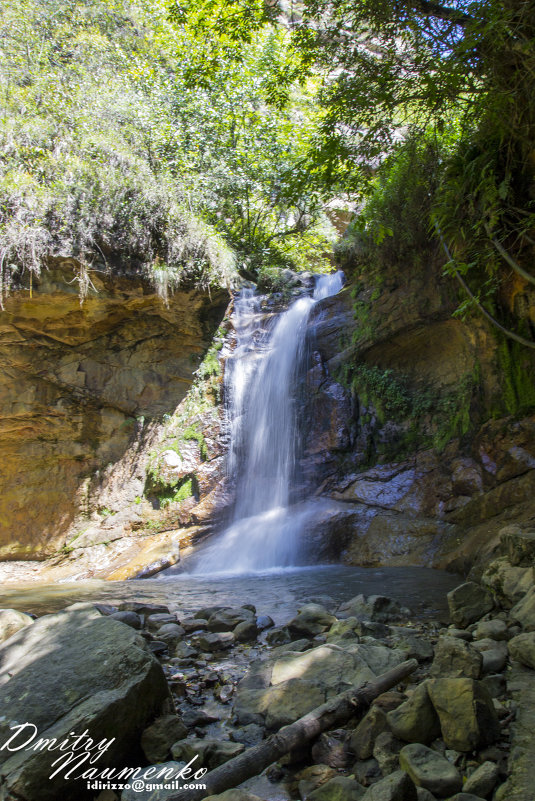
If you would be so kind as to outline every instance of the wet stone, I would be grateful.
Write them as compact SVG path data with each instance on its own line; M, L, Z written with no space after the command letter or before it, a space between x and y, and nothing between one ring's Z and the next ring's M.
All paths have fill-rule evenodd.
M424 745L417 743L406 745L401 751L399 759L401 768L406 771L416 785L423 787L431 792L439 798L445 798L460 790L462 786L462 779L457 769L446 758Z
M137 630L140 630L142 627L142 619L139 615L134 612L128 611L118 611L111 614L110 617L113 619L128 625Z

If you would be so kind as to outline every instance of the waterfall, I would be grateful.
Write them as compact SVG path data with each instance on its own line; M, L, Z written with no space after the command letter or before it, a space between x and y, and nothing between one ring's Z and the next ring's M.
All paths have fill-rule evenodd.
M311 310L317 302L338 292L343 284L343 273L318 276L313 296L301 296L267 328L261 326L262 318L259 298L249 289L242 290L236 302L233 320L236 336L236 348L227 361L225 376L225 391L230 441L228 461L229 474L236 484L236 499L232 524L218 537L217 541L199 556L195 573L242 573L294 566L298 563L300 552L300 532L309 512L296 512L290 509L290 493L295 470L297 429L296 424L295 391L304 357L306 327Z

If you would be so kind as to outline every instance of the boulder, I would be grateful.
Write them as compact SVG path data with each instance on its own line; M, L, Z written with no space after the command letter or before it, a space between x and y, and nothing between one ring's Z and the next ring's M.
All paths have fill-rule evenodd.
M479 679L482 671L482 655L469 644L461 639L453 637L440 637L436 646L434 658L430 670L431 676L435 677L468 678Z
M229 630L224 632L201 633L192 637L191 644L193 647L205 652L215 652L227 650L233 646L236 639L234 634Z
M374 704L362 719L352 734L350 740L350 747L357 759L362 760L369 759L372 755L376 738L379 734L387 729L387 717L384 711L379 707Z
M141 738L141 746L147 760L152 763L159 762L164 762L170 755L171 746L176 742L186 737L188 731L181 719L174 715L165 715L158 718L147 728L143 732Z
M312 791L323 785L331 779L338 775L336 771L328 766L321 764L305 767L294 776L298 783L298 789L300 798L307 798Z
M108 617L101 616L96 610L78 610L45 616L15 634L0 647L0 742L5 743L13 733L10 729L16 722L29 721L36 727L38 738L56 738L58 742L69 738L72 732L81 735L86 730L94 742L113 741L98 760L98 768L130 764L131 756L139 746L140 733L160 711L169 694L162 668L148 650L145 642L134 629ZM69 801L80 797L80 786L75 782L63 779L61 773L50 780L55 752L22 749L12 753L0 750L0 772L5 778L5 790L22 801Z
M272 618L268 615L261 615L256 618L256 625L258 630L261 631L274 627L274 622Z
M413 781L405 771L398 770L385 777L370 787L362 797L362 801L417 801L417 795L416 788Z
M366 598L361 594L346 602L339 607L339 616L353 616L359 619L385 623L397 620L401 620L410 615L410 610L403 607L395 600L386 596L378 595L373 595Z
M480 621L477 625L473 633L474 640L489 639L500 641L506 640L509 638L507 625L505 621L500 619L493 619L486 621Z
M391 627L390 631L393 637L396 647L405 651L407 659L411 658L415 658L419 661L426 661L432 659L434 654L433 644L428 639L413 631L400 627Z
M425 788L440 798L448 797L462 788L462 779L457 769L443 756L424 745L417 743L407 745L401 750L399 758L401 767L411 778L415 785Z
M524 632L511 639L508 644L508 647L511 657L527 667L535 670L535 632Z
M185 630L179 625L175 623L166 623L159 628L156 633L156 637L171 646L175 645L181 640L185 633Z
M238 755L246 749L244 744L219 739L203 738L191 738L180 740L171 746L171 752L175 760L189 763L195 756L199 756L195 763L196 770L202 767L212 770Z
M532 587L524 597L511 609L510 614L511 618L519 623L525 631L535 631L535 587Z
M439 717L443 739L447 748L463 752L469 752L494 742L500 736L500 727L491 697L482 683L466 678L441 678L428 680L428 691L434 707Z
M122 610L124 611L118 611L111 614L110 617L118 621L130 626L137 630L141 630L143 622L141 616L134 612L130 611Z
M292 639L289 629L285 626L271 628L268 632L266 636L266 640L267 644L273 646L277 646L285 644L290 643Z
M428 743L440 735L440 724L439 719L428 693L427 682L418 685L408 699L394 710L388 713L387 720L391 730L396 737L406 742Z
M488 591L475 582L466 582L453 589L447 595L449 609L452 622L458 626L464 628L478 620L485 614L493 609L494 603Z
M145 619L145 624L149 631L156 631L165 624L176 624L177 620L176 615L169 613L163 613L157 613L151 614Z
M248 642L256 640L259 632L256 621L253 619L249 621L243 621L236 626L233 632L237 642Z
M255 619L254 613L249 609L242 607L237 609L227 608L215 611L208 619L207 627L210 632L232 632L240 623L247 622L254 623Z
M298 614L287 624L290 634L302 636L315 636L325 632L336 622L336 618L327 611L321 604L310 603L303 606L298 610Z
M364 795L366 791L364 787L355 780L349 777L343 776L338 776L331 779L307 795L307 801L359 801Z
M486 798L490 796L498 781L500 774L499 766L490 761L484 761L468 778L463 787L463 792L467 793L471 793L482 798Z
M480 652L482 657L482 673L486 674L499 672L504 669L507 661L508 652L507 643L503 641L499 641L488 639L481 639L473 642L473 648Z
M399 769L399 753L404 744L392 735L391 731L385 731L378 735L375 741L373 752L373 756L377 761L383 775L388 775Z
M14 609L0 609L0 643L8 639L14 634L21 629L32 624L34 622L33 618L26 614Z

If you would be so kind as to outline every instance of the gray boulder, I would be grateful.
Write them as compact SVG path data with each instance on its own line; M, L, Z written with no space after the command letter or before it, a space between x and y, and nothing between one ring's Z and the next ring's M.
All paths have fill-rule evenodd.
M413 743L406 746L401 750L399 758L401 768L406 771L416 785L425 788L440 798L446 797L460 790L462 786L462 779L457 769L443 756L424 745L417 743Z
M241 623L246 622L255 623L255 614L249 609L242 607L237 609L226 608L215 611L208 619L207 627L210 632L231 632Z
M81 736L86 730L93 742L112 741L95 764L100 768L129 765L132 753L138 748L141 732L160 711L169 694L162 668L148 650L145 642L134 629L108 617L103 617L95 610L79 610L44 616L18 632L0 647L0 742L5 743L12 734L11 727L22 721L29 721L37 728L35 738L56 738L58 742L70 739L72 731ZM21 801L69 801L80 797L79 783L63 779L61 771L55 778L49 778L56 768L50 767L58 752L25 748L12 753L0 750L0 772L5 778L5 790Z
M494 603L488 591L475 582L466 582L453 589L447 595L449 609L452 622L458 626L464 628L478 620L485 614L493 609Z
M246 749L244 744L225 740L208 738L192 738L188 739L183 739L175 743L171 748L171 752L175 760L189 763L194 757L199 756L195 764L198 768L203 767L211 770L223 764L241 753Z
M510 612L511 618L519 623L525 631L535 631L535 587L532 587L525 596L521 599L513 607Z

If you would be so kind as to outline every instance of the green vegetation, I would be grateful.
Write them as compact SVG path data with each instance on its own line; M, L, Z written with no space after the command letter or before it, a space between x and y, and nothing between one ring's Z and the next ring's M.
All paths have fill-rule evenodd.
M31 279L54 259L77 282L81 297L93 289L91 273L121 270L146 274L164 298L181 281L228 286L239 269L254 273L261 261L297 267L313 257L321 264L328 243L321 226L321 203L314 193L296 195L289 187L316 131L316 112L307 86L292 89L292 101L284 110L268 105L264 75L285 60L284 35L275 28L258 33L241 59L225 59L214 82L194 89L187 82L198 47L195 33L167 20L166 7L157 0L83 0L24 0L16 6L4 3L0 12L2 113L0 119L0 301L12 285L31 286Z
M389 422L395 424L399 429L398 435L392 437L386 446L378 445L378 455L390 458L408 453L416 443L420 447L432 447L441 452L452 438L465 436L472 429L471 409L473 397L479 381L479 374L462 376L455 388L440 388L427 383L423 379L416 380L398 371L363 364L343 371L339 378L357 395L362 406L361 419L364 424L370 424L373 418L376 426L381 427Z

